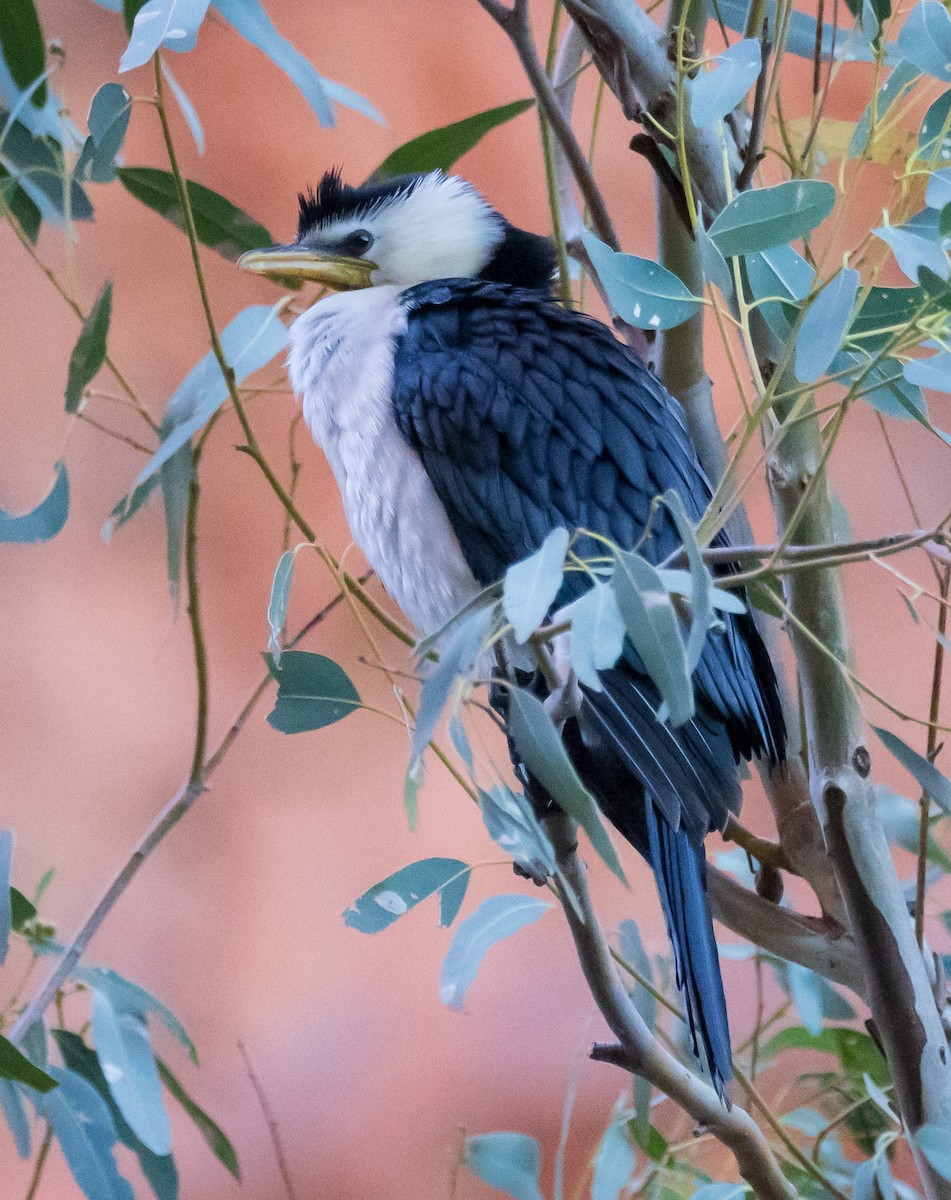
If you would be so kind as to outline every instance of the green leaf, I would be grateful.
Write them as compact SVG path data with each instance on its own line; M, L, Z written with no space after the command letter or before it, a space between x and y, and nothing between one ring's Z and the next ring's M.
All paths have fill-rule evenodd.
M0 1033L0 1077L21 1083L41 1093L46 1093L56 1087L56 1080L32 1062L7 1038Z
M92 1003L92 1030L96 1053L114 1099L125 1120L141 1142L157 1156L164 1157L171 1153L171 1128L162 1102L161 1087L149 1037L147 1021L137 1004L114 1003L115 993L94 988Z
M474 1174L493 1188L504 1192L516 1200L543 1200L539 1189L540 1149L537 1139L509 1131L466 1137L463 1164Z
M26 544L48 541L59 533L66 521L69 507L69 486L65 464L59 461L56 465L56 477L53 485L46 497L34 510L22 515L11 515L0 508L0 543L7 542Z
M936 1124L924 1124L912 1136L914 1141L932 1167L943 1179L951 1181L951 1146L949 1146L948 1131L944 1128Z
M264 226L217 192L190 180L185 183L194 217L197 237L202 244L214 250L230 261L235 262L244 252L272 244L274 240ZM146 167L124 167L116 170L122 184L135 198L183 231L184 221L174 176L166 170Z
M802 383L814 382L825 374L840 348L851 318L860 282L859 272L850 268L844 268L825 284L806 310L799 327L795 351L795 376Z
M440 927L447 927L455 918L466 894L470 873L469 865L457 859L435 857L421 860L401 869L372 887L354 902L354 906L346 910L343 915L346 925L368 934L377 933L388 927L401 916L432 894L438 893L440 902Z
M89 314L83 322L79 337L70 357L66 390L66 413L79 412L83 391L93 379L104 363L107 350L106 342L111 316L112 294L112 283L106 281Z
M872 726L878 737L893 756L912 774L923 790L947 813L951 813L951 782L926 758L915 751L896 735L883 728Z
M19 931L31 920L37 915L37 908L26 896L15 887L10 887L11 923L14 930Z
M859 1080L867 1073L879 1086L885 1086L889 1081L888 1067L873 1039L869 1035L847 1027L827 1026L819 1035L814 1035L800 1025L782 1030L767 1041L762 1050L763 1058L768 1059L787 1049L807 1049L827 1053L837 1058L843 1071Z
M784 183L772 187L741 192L718 214L708 230L709 235L725 258L760 251L787 244L811 231L827 217L834 207L836 192L832 184L817 180L798 180Z
M921 0L907 16L898 37L898 48L904 58L926 73L945 82L951 81L951 19L943 5L935 0Z
M4 0L0 5L0 50L14 83L22 91L27 89L46 69L45 43L40 23L33 0ZM30 102L38 109L45 105L47 96L45 83L41 83L33 92Z
M267 613L270 630L268 649L272 656L276 668L280 668L282 649L280 639L285 625L294 565L296 556L293 551L285 551L281 556L276 567L272 583Z
M703 302L701 298L694 296L677 276L658 263L632 255L617 253L587 230L582 230L582 240L614 309L624 320L638 328L664 330L681 324L694 314Z
M37 1104L37 1112L49 1122L76 1183L88 1200L134 1200L132 1189L126 1180L120 1176L112 1152L118 1138L108 1107L90 1083L69 1071L52 1066L51 1073L59 1086Z
M925 291L919 287L871 287L868 292L853 320L848 332L849 339L854 339L866 351L874 353L890 342L893 337L892 327L905 324L915 316L925 300Z
M667 1155L668 1143L658 1129L652 1124L648 1124L646 1136L641 1135L636 1118L628 1122L628 1128L638 1145L652 1162L662 1163Z
M276 705L266 719L272 727L287 734L313 731L340 721L362 706L360 697L349 677L336 662L321 655L302 651L287 651L282 654L280 669L268 655L268 664L272 677L279 683Z
M9 935L13 927L12 892L10 881L13 846L13 834L11 830L0 830L0 966L5 959L9 949Z
M759 76L762 65L762 50L759 42L753 39L745 39L731 45L713 59L714 69L698 76L688 83L691 119L697 127L708 127L727 116L742 100Z
M627 634L646 671L657 687L663 701L657 720L669 719L673 726L681 725L692 717L694 712L694 699L686 650L681 634L679 619L657 569L640 556L632 552L616 552L613 580L619 607L626 626Z
M198 1062L196 1049L180 1021L169 1008L142 987L128 980L112 969L95 966L78 966L74 972L75 976L90 987L103 992L108 996L114 1008L124 1011L137 1013L143 1017L153 1015L159 1019L168 1031L188 1052L193 1062Z
M595 691L601 691L602 687L598 673L615 665L623 650L625 628L614 590L610 585L595 581L589 589L567 609L562 612L563 618L572 620L569 647L571 665L581 683Z
M3 130L0 162L38 209L43 219L62 227L65 223L64 186L64 168L61 149L51 139L33 134L20 119L9 122L9 114L0 108L0 126ZM91 220L94 211L85 192L75 178L70 178L68 183L70 219L75 220Z
M469 988L475 979L485 955L493 945L539 919L554 906L546 902L520 894L505 894L488 897L457 929L443 963L439 986L440 999L451 1009L461 1011Z
M16 1084L4 1079L0 1079L0 1111L3 1115L11 1132L18 1155L23 1159L29 1159L31 1152L30 1124L26 1114L20 1089Z
M198 29L204 19L210 0L148 0L136 14L128 46L121 58L118 69L120 73L142 66L162 47L177 51L189 51L195 47Z
M183 542L194 469L194 464L191 445L186 443L162 465L159 472L166 526L167 570L173 604L177 603L179 591Z
M168 1091L183 1107L216 1157L236 1180L240 1181L241 1175L237 1156L232 1144L225 1134L209 1115L203 1111L187 1093L164 1061L156 1057L156 1063L162 1081Z
M405 143L392 152L373 173L373 179L385 179L405 174L427 173L436 170L448 171L457 161L477 145L489 131L534 107L534 99L523 99L485 111L427 132Z
M529 773L542 785L561 808L577 821L587 834L597 853L617 877L626 884L625 876L609 837L599 818L595 804L571 763L561 739L541 701L524 689L512 688L508 697L508 727L516 749Z
M553 848L528 799L504 785L499 785L488 791L479 788L479 802L486 828L493 840L536 880L543 880L556 873L557 867Z
M42 222L42 216L40 210L19 184L1 164L0 167L0 190L8 207L29 241L35 246Z
M604 1133L595 1156L593 1180L591 1190L591 1200L618 1200L634 1171L636 1164L636 1156L628 1136L627 1094L623 1093L615 1105L611 1121Z
M530 556L510 566L506 571L503 585L502 606L504 614L513 627L516 642L524 643L542 624L562 584L566 554L570 539L568 531L563 528L555 528L547 536L541 547Z
M89 133L75 168L75 177L99 183L108 183L116 178L116 158L120 151L127 131L131 115L132 99L128 92L118 83L106 83L96 93L92 100L87 122Z
M179 1186L177 1170L172 1155L158 1156L146 1147L127 1124L113 1098L98 1058L95 1053L80 1036L64 1029L52 1029L52 1033L68 1070L81 1077L91 1084L107 1105L119 1140L137 1155L142 1172L158 1200L178 1200Z

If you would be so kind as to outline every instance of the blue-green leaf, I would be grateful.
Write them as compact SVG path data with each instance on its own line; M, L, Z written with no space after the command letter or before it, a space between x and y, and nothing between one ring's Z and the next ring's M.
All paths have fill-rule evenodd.
M116 159L121 149L131 117L132 99L128 92L119 84L110 82L103 85L96 93L92 100L87 122L89 133L75 168L75 177L99 183L108 183L116 178Z
M198 1060L195 1047L181 1023L172 1011L144 988L128 980L112 969L96 966L78 966L74 972L75 976L92 988L106 994L115 1008L125 1011L138 1013L143 1017L152 1015L158 1018L172 1036L187 1050L192 1061L197 1064Z
M523 689L512 688L508 697L508 725L515 747L530 775L537 779L562 809L575 819L585 831L599 856L621 881L627 883L624 874L607 832L600 820L593 800L578 776L550 717L539 699Z
M903 369L904 378L913 385L923 388L944 392L951 392L951 355L946 350L929 357L912 360L904 364Z
M156 1057L156 1063L163 1085L184 1109L215 1156L236 1180L241 1181L240 1170L237 1155L231 1142L217 1124L186 1092L178 1080L163 1060Z
M134 1200L132 1188L119 1174L112 1151L117 1139L115 1128L107 1105L89 1082L67 1070L52 1066L49 1070L59 1086L36 1104L39 1114L49 1122L76 1183L88 1200Z
M4 829L0 831L0 966L5 959L9 949L9 936L13 926L12 899L10 882L13 845L13 831Z
M809 383L816 381L827 371L839 349L850 323L860 281L859 272L850 268L843 268L824 286L806 310L799 327L795 351L795 375L800 382Z
M800 1107L780 1117L783 1125L796 1129L810 1137L816 1137L825 1129L829 1122L827 1117L815 1109L806 1107Z
M874 114L879 125L895 101L907 93L907 89L919 76L919 70L912 63L902 60L890 73L874 100ZM848 153L850 157L859 156L866 151L872 126L873 104L869 103L857 125L851 140Z
M747 1186L742 1183L728 1183L716 1182L703 1185L694 1192L690 1200L739 1200L747 1193Z
M931 104L924 117L919 135L919 150L923 159L946 161L951 158L951 88Z
M468 1169L491 1187L504 1192L516 1200L543 1200L539 1189L540 1149L537 1139L509 1131L466 1137L463 1163Z
M502 606L504 614L513 627L515 640L524 644L542 623L562 584L565 557L570 539L568 531L560 527L552 530L538 550L527 558L511 565L506 571L503 585Z
M454 1010L462 1010L467 991L475 979L482 962L489 949L498 942L537 920L552 908L551 904L520 894L506 894L489 897L457 929L442 966L439 988L441 1001Z
M114 995L94 988L92 1004L92 1027L96 1053L113 1097L126 1122L145 1146L158 1156L167 1156L171 1150L171 1128L162 1101L161 1087L149 1037L146 1017L137 1008L114 1003Z
M699 663L710 626L714 623L713 608L713 582L698 545L694 528L688 516L681 495L672 489L667 489L660 498L673 517L682 541L688 562L690 585L688 594L691 605L691 620L686 649L687 669L692 672ZM658 571L663 586L663 575Z
M834 206L836 193L833 185L821 180L795 180L772 187L741 192L718 214L707 232L725 258L765 250L788 243L808 233L828 216Z
M120 73L142 66L162 47L177 51L189 51L195 47L198 31L207 11L209 0L147 0L136 15L128 46L121 58L118 69Z
M789 991L802 1025L813 1035L821 1034L823 1025L823 1004L818 988L818 977L816 973L791 961L787 965L788 973Z
M65 464L59 461L56 465L56 479L45 499L32 511L19 516L10 514L0 508L0 543L9 542L25 544L48 541L59 533L66 521L69 507L69 486Z
M447 927L455 919L468 887L470 868L466 863L456 859L435 857L421 860L401 869L373 886L356 900L343 914L345 924L367 934L380 932L431 894L438 893L440 902L440 926Z
M186 443L162 465L159 472L166 526L167 571L173 604L177 604L181 570L181 561L185 527L194 467L191 444ZM136 489L132 496L132 500L141 489ZM142 487L147 488L151 479Z
M360 696L344 670L333 660L321 655L302 651L284 651L279 669L270 657L268 663L272 676L279 683L275 706L267 718L268 724L283 733L290 734L313 731L340 721L362 706Z
M436 170L448 171L457 161L477 145L488 132L533 107L536 102L532 99L524 99L484 111L429 131L405 143L392 152L374 172L372 178L384 179L405 174L427 173Z
M580 682L596 691L603 690L598 672L614 666L623 651L625 628L612 585L595 581L589 589L561 615L572 620L569 647L571 664Z
M201 429L227 398L229 390L214 353L209 352L189 373L170 399L166 412L169 430L159 448L140 473L133 485L133 491L144 483ZM277 307L256 305L247 308L237 315L221 333L220 339L225 358L233 369L237 383L262 367L287 345L287 331L277 315Z
M811 60L815 54L816 22L813 16L795 9L785 11L780 19L778 0L767 0L764 11L765 19L769 30L773 31L779 28L781 20L788 21L784 51ZM823 23L820 41L820 54L822 59L828 59L834 53L835 61L872 61L873 55L870 44L860 28L835 27L828 23ZM749 5L747 0L718 0L717 15L730 29L741 33L745 32Z
M712 60L717 65L713 70L697 76L690 84L690 97L691 119L695 125L701 127L710 126L730 113L742 100L759 76L762 64L762 53L760 43L752 39L744 39L732 45Z
M505 785L498 785L489 791L479 789L479 802L486 828L494 841L520 865L531 872L536 879L543 879L556 873L557 866L553 848L528 799L522 794L514 792Z
M951 81L951 19L943 5L936 0L919 0L918 4L909 13L899 34L898 47L904 58L926 73L945 82Z
M112 282L106 281L90 312L83 322L79 337L70 356L65 397L65 408L67 413L79 412L83 390L89 385L104 363L107 349L106 343L111 316L112 298Z
M0 1079L0 1110L5 1118L12 1135L17 1153L23 1159L29 1158L31 1153L30 1125L25 1110L21 1093L17 1085L5 1079Z
M943 280L947 280L949 275L949 264L948 259L941 246L931 239L909 229L891 226L875 228L872 232L889 245L901 270L908 278L917 284L919 269L926 267Z
M582 237L586 250L616 312L627 322L639 328L662 330L674 327L686 321L703 302L701 298L694 296L676 275L652 260L615 252L587 230L582 230Z
M286 551L281 555L274 573L267 612L267 617L270 629L268 649L273 658L275 669L280 667L282 650L280 638L285 625L294 565L296 557L294 551Z
M948 1137L947 1130L936 1124L927 1124L922 1126L912 1135L915 1142L933 1168L943 1179L951 1181L951 1148Z
M797 313L798 303L809 294L816 274L808 262L790 246L778 246L766 251L745 255L743 260L748 283L753 298L757 303L757 309L779 342L783 343L789 338Z
M888 730L872 726L878 737L889 751L910 773L916 780L924 791L946 812L951 814L951 782L926 758L912 749L900 738Z
M347 88L321 77L306 58L286 39L279 34L259 0L214 0L214 7L239 35L255 46L282 70L301 93L323 126L331 127L335 122L330 100L355 110L376 121L383 123L382 117L369 101Z
M670 597L656 568L635 552L616 552L613 581L619 606L628 635L646 671L659 690L663 703L657 715L659 720L669 719L672 725L678 726L690 719L694 712L694 699L686 650L681 633L680 622Z
M942 209L951 202L951 168L945 168L932 173L929 177L925 195L925 203L931 208Z
M492 608L476 605L453 619L445 633L439 640L439 660L424 678L410 750L411 770L418 765L426 748L434 736L437 726L457 678L470 674L479 656L493 622Z
M49 138L32 133L20 119L7 123L8 114L0 108L0 126L3 130L0 162L39 210L44 220L61 227L66 224L65 205L64 169L61 150L57 147L55 153ZM86 221L92 218L93 208L85 192L76 179L71 177L68 182L70 219Z
M195 107L182 87L177 81L163 58L161 69L163 77L169 85L194 140L198 154L203 156L205 148L205 141L203 128Z
M634 1149L627 1135L628 1123L630 1115L626 1108L627 1096L624 1092L616 1103L611 1121L604 1133L595 1156L591 1200L618 1200L635 1169L636 1157Z

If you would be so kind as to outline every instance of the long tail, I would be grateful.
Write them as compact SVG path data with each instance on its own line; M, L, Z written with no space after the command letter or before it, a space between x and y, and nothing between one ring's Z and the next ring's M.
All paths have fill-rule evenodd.
M694 1053L706 1063L713 1085L724 1103L730 1105L724 1089L733 1072L727 1011L717 951L706 894L706 864L702 846L695 846L682 829L674 830L657 812L652 801L645 803L647 819L650 859L655 875L674 955L678 986L685 1001L687 1019L693 1040Z

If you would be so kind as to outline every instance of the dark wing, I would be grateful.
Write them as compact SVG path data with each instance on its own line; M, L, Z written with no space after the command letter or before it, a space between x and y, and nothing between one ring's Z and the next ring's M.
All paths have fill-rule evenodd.
M687 435L680 408L642 364L601 322L561 308L539 293L481 281L455 280L421 285L405 293L409 324L397 347L394 368L394 405L401 430L420 456L449 517L471 569L481 584L499 579L510 564L535 550L553 527L588 528L624 547L632 546L643 532L654 497L671 487L679 493L692 520L700 519L711 493ZM677 731L655 721L658 693L631 650L625 667L612 673L603 692L587 697L605 734L631 759L630 766L675 828L682 819L695 839L723 823L739 799L732 756L766 755L773 763L783 758L784 730L772 668L750 617L725 616L725 633L709 637L694 677L699 719ZM681 544L673 519L661 508L641 552L658 562Z

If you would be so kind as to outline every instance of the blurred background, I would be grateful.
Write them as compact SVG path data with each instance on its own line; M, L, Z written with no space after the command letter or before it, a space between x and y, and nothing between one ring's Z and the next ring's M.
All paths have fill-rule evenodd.
M238 1148L246 1195L265 1200L283 1195L265 1121L236 1047L242 1041L269 1096L300 1198L446 1197L459 1133L513 1128L541 1138L548 1187L570 1077L579 1089L568 1150L568 1179L576 1184L626 1078L584 1059L589 1042L605 1033L582 983L566 930L555 913L491 951L460 1015L439 1003L437 979L450 934L439 929L433 901L372 938L345 927L340 913L369 886L406 863L435 854L493 863L499 857L475 810L434 760L429 766L418 832L409 833L401 799L408 741L400 727L363 712L318 733L287 738L266 726L267 701L257 709L195 809L147 864L90 949L87 961L111 965L167 1002L198 1043L200 1071L158 1031L159 1050ZM66 939L86 915L146 827L187 775L194 730L194 673L186 619L169 603L161 506L155 503L104 544L100 527L142 465L136 451L63 414L63 390L77 323L7 229L0 227L0 508L22 512L46 494L54 461L66 457L73 491L69 522L55 541L36 547L4 546L1 567L0 824L16 830L14 883L29 895L48 866L58 869L43 906ZM168 58L206 127L207 151L201 159L174 106L173 128L187 175L223 193L286 241L296 226L296 192L336 163L357 183L400 143L430 128L529 94L510 45L473 0L267 2L277 27L327 76L364 93L387 118L385 127L340 108L335 130L321 129L300 95L272 65L219 21L208 18L195 53ZM116 185L90 188L97 212L67 265L62 236L44 229L39 251L59 273L73 269L84 308L108 276L116 282L109 350L154 414L208 346L184 237ZM269 586L281 547L283 514L254 463L234 450L241 432L230 413L219 422L203 461L200 559L211 678L211 745L221 738L261 676ZM892 577L869 565L849 570L858 670L894 703L926 711L933 638L911 620ZM855 410L832 462L835 483L857 538L914 527L873 413ZM61 41L66 60L56 85L82 128L92 93L114 75L125 42L122 21L85 0L52 0L40 6L46 36ZM549 226L534 112L492 133L459 168L515 223L542 232ZM653 256L653 184L644 162L626 149L632 132L607 96L595 166L627 251ZM652 881L628 849L629 893L596 864L592 884L607 927L635 914L651 950L668 953ZM950 491L936 438L896 421L891 429L925 523L942 517ZM304 434L299 505L336 554L350 544L332 477ZM242 1194L179 1111L172 1110L183 1197L228 1198ZM391 703L384 678L356 660L366 649L352 615L342 605L305 645L342 661L369 702ZM249 303L273 301L274 288L203 252L218 327ZM271 460L285 479L293 397L278 390L250 401L251 419ZM296 628L333 596L333 584L314 560L298 557L289 628ZM154 112L137 104L125 149L126 164L167 166ZM744 1039L754 1015L748 963L723 964L736 1041ZM863 107L862 66L845 66L832 89L830 113L855 120ZM725 430L741 410L713 335L709 365ZM483 896L526 886L497 864L475 872L464 914ZM0 1177L4 1196L24 1195L29 1173L0 1129ZM870 168L842 239L879 220L881 204ZM71 1198L78 1193L55 1149L39 1195ZM772 521L762 486L750 493L756 535L769 541ZM589 128L596 81L589 71L579 87L578 129ZM768 810L750 784L745 822L768 835ZM873 746L878 776L911 794L909 781ZM151 94L151 74L144 68L121 79L134 96ZM714 1150L706 1161L714 1178L733 1178L733 1164ZM787 81L805 108L810 66ZM459 1179L460 1199L489 1194L475 1179ZM407 670L408 653L387 641L391 665ZM549 6L533 13L540 41L546 36ZM81 1023L84 1000L70 1000L67 1015Z

